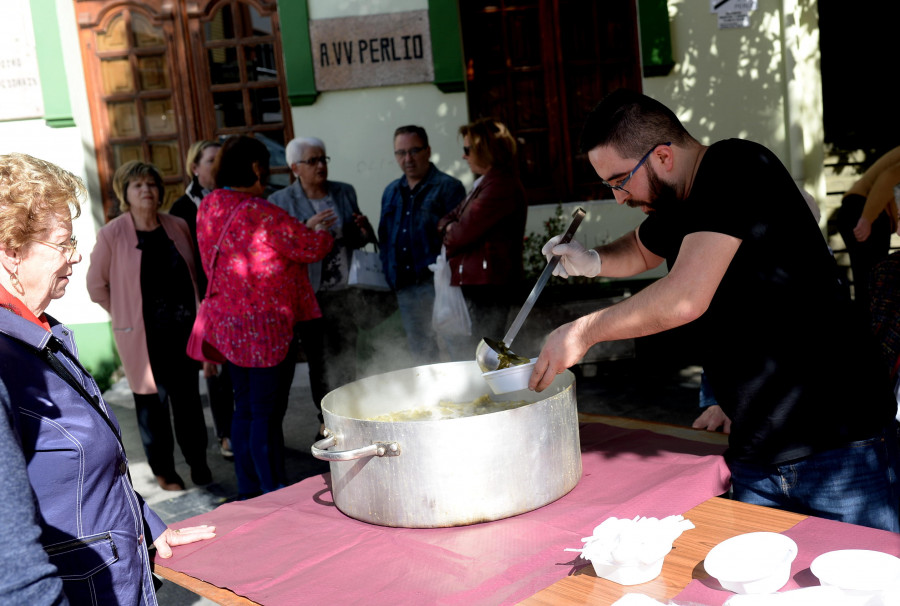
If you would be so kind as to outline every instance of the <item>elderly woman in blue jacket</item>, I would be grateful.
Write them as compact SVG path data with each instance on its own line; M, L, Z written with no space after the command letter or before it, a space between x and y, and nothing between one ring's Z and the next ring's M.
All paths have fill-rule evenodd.
M79 362L72 331L44 312L50 302L64 295L75 265L81 261L72 229L72 216L80 213L78 198L86 192L79 178L53 164L22 154L0 155L0 329L0 545L0 604L157 604L147 546L154 545L160 557L171 557L171 546L214 537L214 527L202 526L172 530L154 513L132 487L118 422L104 401L95 381Z
M286 160L296 179L291 185L270 195L269 201L285 210L296 219L306 222L315 216L325 217L327 226L336 240L332 250L322 261L308 264L309 277L322 313L322 319L302 323L300 338L309 363L311 387L316 405L320 407L321 398L329 391L357 378L357 347L359 300L348 283L352 251L373 240L374 232L367 218L360 212L355 190L351 184L328 180L328 158L324 141L313 136L292 139L285 148Z

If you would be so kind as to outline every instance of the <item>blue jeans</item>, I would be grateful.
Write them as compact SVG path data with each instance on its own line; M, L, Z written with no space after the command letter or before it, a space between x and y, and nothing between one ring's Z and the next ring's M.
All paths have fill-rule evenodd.
M396 293L402 323L406 334L409 351L413 360L419 365L425 365L440 362L440 353L435 332L432 327L432 314L435 295L433 282L424 282L401 288Z
M816 516L900 533L900 492L897 475L898 463L898 438L896 428L892 426L876 437L851 443L844 447L815 454L801 460L776 466L760 466L734 461L728 463L732 474L733 495L736 500L759 505L775 507L802 514Z
M263 368L251 368L238 366L229 362L228 369L233 385L235 407L231 431L231 438L239 498L248 498L273 491L286 485L284 453L284 440L282 424L287 408L290 388L296 365L296 348L292 346L284 361L273 367Z

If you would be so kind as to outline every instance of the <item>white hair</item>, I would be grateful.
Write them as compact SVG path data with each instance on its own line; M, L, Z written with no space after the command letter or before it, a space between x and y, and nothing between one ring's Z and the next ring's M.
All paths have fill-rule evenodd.
M323 153L327 151L324 143L321 139L314 137L298 137L293 139L287 144L285 152L286 160L288 167L298 162L302 157L304 151L309 148L318 148L322 149Z

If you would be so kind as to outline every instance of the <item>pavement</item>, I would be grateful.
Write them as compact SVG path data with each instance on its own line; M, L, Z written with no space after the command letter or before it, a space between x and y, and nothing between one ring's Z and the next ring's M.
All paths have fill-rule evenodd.
M576 366L576 398L580 412L611 415L672 423L678 425L689 425L698 414L700 368L680 354L679 344L672 339L658 336L637 340L634 357L603 361ZM157 484L146 460L140 440L131 392L125 379L118 380L104 395L119 420L130 463L131 475L136 489L164 521L171 525L190 517L201 515L236 497L237 486L232 463L220 454L203 381L198 374L208 429L208 461L215 481L205 487L191 484L189 469L176 445L175 455L177 470L187 483L184 491L164 491ZM318 431L318 423L309 387L308 370L305 363L298 363L284 425L286 448L286 466L289 484L328 471L328 463L315 459L309 452ZM162 606L208 606L215 603L166 581L157 595ZM395 364L408 364L408 360L393 358Z

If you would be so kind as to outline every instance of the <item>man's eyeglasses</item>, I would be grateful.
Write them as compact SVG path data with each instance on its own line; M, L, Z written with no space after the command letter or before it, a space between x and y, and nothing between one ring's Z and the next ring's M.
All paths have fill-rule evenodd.
M638 163L619 184L614 185L602 179L601 178L601 183L612 190L621 191L629 195L631 195L629 191L625 189L625 186L634 175L646 161L654 150L661 145L670 146L672 142L668 142L664 143L660 143L653 146L641 159Z
M412 156L417 155L426 148L420 147L413 147L406 150L395 150L394 154L396 158L403 158L407 156L407 155Z
M306 164L310 166L314 166L319 164L323 164L327 165L330 160L330 156L319 156L303 160L298 160L297 163Z
M68 243L58 243L36 239L32 239L31 241L44 244L58 249L62 254L66 255L66 251L68 251L67 257L67 261L71 261L76 253L77 247L77 240L74 235L69 239Z

